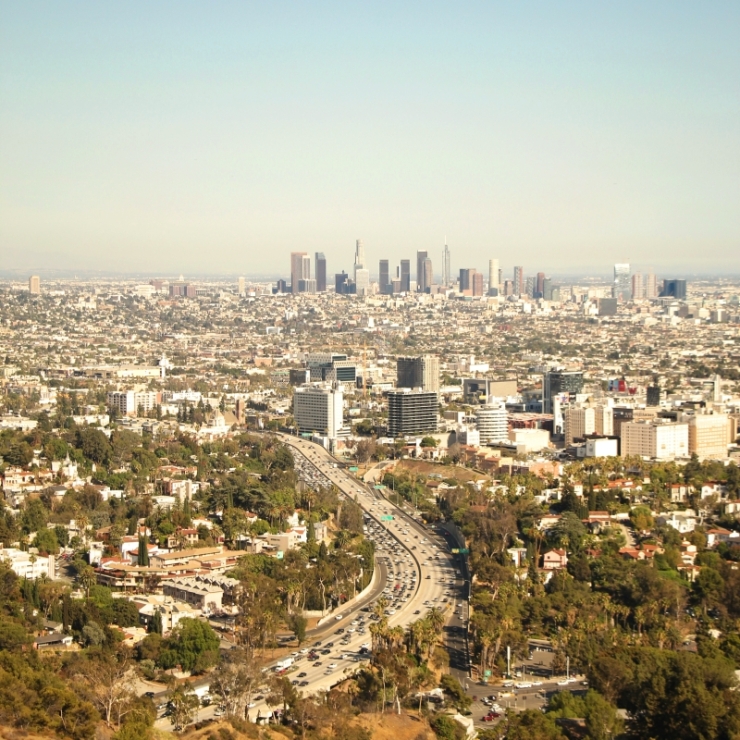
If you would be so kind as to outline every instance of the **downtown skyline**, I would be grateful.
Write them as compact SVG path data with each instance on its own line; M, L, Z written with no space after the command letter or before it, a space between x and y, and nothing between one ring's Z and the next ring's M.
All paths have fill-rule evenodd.
M736 126L740 105L733 89L740 56L733 34L740 10L730 2L704 7L627 3L614 8L590 8L571 2L552 9L496 4L449 9L433 5L423 14L409 6L341 7L321 5L310 12L288 3L254 10L227 2L217 10L170 4L91 8L83 2L64 10L50 3L9 4L5 9L0 48L4 110L0 125L0 269L46 269L279 275L283 253L324 251L329 265L342 264L346 247L361 234L371 255L398 256L429 249L438 270L444 233L462 264L484 270L489 253L518 264L534 264L551 273L601 273L615 261L641 262L659 272L739 273L740 267L737 161L740 150Z

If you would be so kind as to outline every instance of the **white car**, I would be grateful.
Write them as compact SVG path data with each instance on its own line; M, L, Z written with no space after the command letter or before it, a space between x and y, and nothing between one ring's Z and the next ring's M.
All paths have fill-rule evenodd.
M530 682L523 681L525 682L518 682L515 684L515 688L519 689L532 688L533 684Z
M336 616L335 619L338 621L343 619L343 614L340 614Z

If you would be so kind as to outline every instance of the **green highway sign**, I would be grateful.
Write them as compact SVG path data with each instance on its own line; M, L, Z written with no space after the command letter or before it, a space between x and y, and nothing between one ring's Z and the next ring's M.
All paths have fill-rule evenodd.
M380 517L381 521L392 521L394 518L394 516L392 515L383 515Z
M469 549L467 548L452 548L451 551L454 554L465 554L463 555L469 554Z
M358 469L360 469L356 466L351 466L350 468L349 466L349 471L352 472L358 472Z
M377 484L373 487L377 490L383 490L387 487L386 486L381 484Z
M492 671L490 670L485 670L484 673L484 677L487 678L488 678L492 675Z

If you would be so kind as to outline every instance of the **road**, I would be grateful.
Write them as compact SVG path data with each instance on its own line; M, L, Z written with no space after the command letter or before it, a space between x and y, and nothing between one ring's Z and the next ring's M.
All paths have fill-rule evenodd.
M345 495L355 500L364 512L368 537L376 542L376 560L381 568L379 576L385 575L385 584L379 584L390 602L386 612L389 625L405 627L434 607L442 609L457 629L462 627L462 620L467 617L465 582L444 538L413 518L337 465L337 461L322 447L309 441L287 435L278 436L292 448L297 466L313 465L317 474L327 479ZM350 609L339 609L333 624L320 627L322 639L312 638L316 650L330 652L319 656L319 660L309 661L305 654L294 655L295 663L286 673L305 694L314 694L328 689L356 671L366 658L358 653L361 647L371 641L368 629L371 611L364 601ZM249 711L250 720L269 715L270 707L261 699L255 701ZM457 668L467 670L467 656L461 654L459 643L455 657ZM199 710L199 721L214 716L215 706ZM160 718L156 726L164 730L170 726L168 720ZM367 601L374 602L379 594L375 592Z

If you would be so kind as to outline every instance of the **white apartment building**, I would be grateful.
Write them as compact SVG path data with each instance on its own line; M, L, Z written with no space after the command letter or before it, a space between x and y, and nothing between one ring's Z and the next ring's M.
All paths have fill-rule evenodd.
M140 409L145 413L155 409L161 398L159 393L155 392L116 391L107 393L107 404L109 411L115 411L121 416L136 416Z
M54 555L44 556L27 552L14 548L6 548L0 545L0 560L4 560L8 563L10 567L20 578L35 579L42 577L55 578L55 560Z
M688 421L689 429L689 455L696 453L700 459L711 458L715 459L727 457L730 440L730 426L729 417L723 413L696 413L691 415L684 415L681 421Z
M476 425L480 435L480 444L489 444L508 441L508 413L504 401L490 398L489 403L476 409L475 413L476 421Z
M316 384L300 386L295 388L293 400L293 415L300 432L313 432L335 440L343 426L343 393L340 387Z
M678 458L685 458L689 456L689 425L684 422L665 422L657 419L635 421L623 423L621 427L621 450L623 457L632 455L659 460L670 460Z

